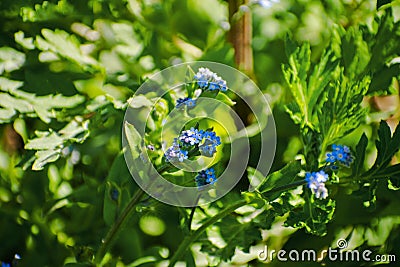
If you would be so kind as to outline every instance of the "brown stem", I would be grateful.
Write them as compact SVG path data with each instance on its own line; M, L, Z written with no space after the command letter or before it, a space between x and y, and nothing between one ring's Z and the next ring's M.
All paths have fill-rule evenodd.
M235 62L238 68L250 77L254 79L253 58L253 53L251 44L252 36L252 19L250 10L239 10L241 5L247 5L250 0L228 0L229 6L229 17L231 28L229 34L229 42L233 45L235 52ZM238 18L237 16L241 16Z

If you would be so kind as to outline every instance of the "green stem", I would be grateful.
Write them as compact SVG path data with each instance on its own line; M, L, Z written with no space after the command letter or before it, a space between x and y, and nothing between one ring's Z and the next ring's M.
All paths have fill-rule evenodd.
M176 262L180 259L189 247L191 243L195 241L209 226L214 224L215 223L219 220L230 214L235 210L240 207L246 204L246 200L241 200L232 204L222 211L213 217L212 217L207 221L199 228L186 237L181 244L171 259L169 265L170 267L174 266Z
M139 187L128 204L124 209L121 214L117 219L108 232L97 253L95 259L98 264L100 264L105 254L109 249L112 243L119 232L123 227L123 225L127 219L131 214L134 210L134 208L139 201L142 197L144 195L145 191L140 188ZM157 173L163 173L174 166L168 163L167 163L157 168ZM199 151L198 147L197 147L188 152L188 157L196 155ZM150 187L152 184L147 185ZM154 179L150 179L151 181Z
M207 228L233 212L238 208L246 204L247 204L246 200L242 199L230 205L220 212L213 217L209 218L202 226L185 237L183 241L178 248L178 249L172 257L168 266L173 267L178 260L182 258L183 255L193 242L196 241ZM285 185L274 188L261 194L264 195L282 191L293 188L306 183L303 179L299 181L296 181L290 184Z
M268 194L274 193L287 190L287 189L291 189L301 185L307 184L305 180L298 180L300 181L296 181L289 184L285 185L270 189L270 190L263 192L261 192L261 196L262 195L267 197Z
M134 208L144 194L146 192L142 191L144 190L138 189L130 201L121 214L112 226L110 230L108 232L98 251L96 255L96 262L100 264L105 254L108 250L112 243L114 239L117 235L121 229L124 223L134 209Z
M191 231L191 226L194 214L198 203L201 195L199 194L195 202L195 204L192 208L188 221L188 230Z
M98 251L97 251L95 259L96 263L100 264L104 257L106 252L108 251L118 233L122 229L124 224L134 210L134 208L139 201L146 192L139 187L128 204L124 209L121 214L114 223L108 232ZM169 164L163 164L157 171L158 173L162 173L168 170L172 166ZM149 188L151 185L149 183Z

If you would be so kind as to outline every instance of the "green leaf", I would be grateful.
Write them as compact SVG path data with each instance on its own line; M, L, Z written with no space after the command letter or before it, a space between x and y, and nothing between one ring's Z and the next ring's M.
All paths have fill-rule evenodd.
M252 167L248 166L247 168L247 172L250 185L250 186L255 187L256 187L261 184L261 182L265 180L265 176L260 172L256 169Z
M43 34L44 39L39 36L36 39L36 46L41 50L54 52L62 57L75 63L79 66L93 68L99 70L102 68L98 62L93 58L89 56L82 53L80 46L79 40L75 36L68 33L62 30L57 29L53 31L49 29L42 29L41 33Z
M341 60L344 70L345 75L351 79L355 79L364 72L370 59L368 44L363 40L362 31L357 27L350 27L341 38Z
M309 43L305 43L294 51L289 57L289 63L282 66L283 74L295 101L285 107L295 123L299 123L303 127L307 126L314 130L318 126L313 117L318 110L318 105L316 105L325 89L332 78L332 76L339 63L331 50L326 50L321 57L320 61L315 66L311 68L311 51Z
M40 150L35 153L35 157L36 157L35 161L33 163L32 170L42 170L46 164L56 161L60 156L61 151L60 149L52 150L54 149L51 149L47 150Z
M17 89L23 85L23 82L11 80L1 77L0 78L0 90L7 93L0 93L0 106L7 110L14 110L12 111L7 111L3 112L4 119L8 119L12 112L26 115L30 117L39 117L43 122L50 123L51 119L56 117L61 111L61 109L71 108L75 107L85 101L84 97L80 95L76 95L68 97L60 94L43 96L39 96Z
M356 147L356 152L355 159L352 166L352 176L356 176L360 174L360 173L363 169L365 157L366 149L368 144L368 140L367 136L363 133Z
M392 93L391 88L392 83L393 85L393 80L395 77L399 77L400 73L400 64L397 63L389 66L385 66L381 69L375 73L373 74L370 86L368 92L368 94L374 94L382 92L382 91L388 93Z
M56 132L50 132L44 136L37 138L29 140L27 144L25 145L25 149L32 150L40 150L51 149L59 147L61 147L63 143L63 138L59 136Z
M6 109L0 108L0 123L5 123L10 122L12 118L13 118L16 113L16 111L12 109Z
M10 80L6 78L2 77L0 77L0 90L7 92L12 92L17 89L21 87L24 83L22 81L18 81Z
M103 214L103 218L105 222L108 226L112 225L117 217L119 211L120 201L121 191L116 184L111 182L107 182L106 184L104 196Z
M185 87L187 92L187 96L191 98L192 98L196 87L196 84L194 80L195 73L191 67L189 66L188 66L186 71L185 80Z
M394 155L400 148L400 126L398 125L395 130L392 137L390 128L385 121L381 121L380 126L378 130L378 134L379 140L376 141L376 145L378 153L375 163L371 169L376 169L381 168L388 165L392 159Z
M32 167L33 170L39 170L43 169L46 164L50 162L53 162L59 158L62 149L67 143L78 142L83 142L87 138L89 134L88 125L88 121L84 121L80 123L76 121L72 121L59 131L57 133L50 129L49 131L43 132L36 131L37 138L31 139L25 144L25 149L32 150L38 150L35 154L35 160ZM30 158L27 163L31 162Z
M390 165L393 158L400 148L400 125L398 125L392 136L390 128L385 121L381 121L378 131L378 140L376 140L377 156L373 165L369 170L362 172L362 167L363 157L365 157L365 148L368 140L363 134L356 149L356 160L353 167L353 173L352 177L359 183L359 190L353 191L353 195L357 195L363 199L364 206L370 209L374 209L377 197L376 194L379 183L383 183L383 179L387 179L389 189L396 190L398 183L399 185L400 164Z
M23 47L29 50L33 50L35 47L35 45L33 43L33 39L32 37L26 38L24 32L20 31L18 33L17 31L14 35L16 43L20 44Z
M314 234L314 235L323 236L327 234L327 224L332 220L334 213L336 204L334 200L330 199L321 200L315 199L313 195L308 190L303 194L305 202L302 209L292 208L285 222L285 226L289 226L299 228L305 228L307 232Z
M128 143L131 154L133 158L133 159L137 159L140 155L141 151L141 148L142 138L139 133L134 126L130 124L127 122L125 122L125 133Z
M329 85L321 100L320 104L321 106L317 114L321 134L323 138L322 149L326 149L327 145L335 142L339 139L355 130L365 118L367 109L362 107L363 96L365 95L370 81L369 77L366 77L359 81L348 80L344 75L342 70L340 74L335 82Z
M245 253L249 253L249 248L253 245L258 241L262 240L261 232L256 224L252 222L245 223L241 223L235 218L237 217L231 215L226 217L214 225L219 228L219 232L226 244L224 247L220 248L216 247L210 242L204 242L201 251L207 252L208 254L220 257L223 261L227 261L231 259L235 253L236 249L239 248Z
M229 97L224 93L220 92L219 92L215 98L216 99L228 105L229 106L233 106L237 103L235 102Z
M290 183L296 180L297 176L301 169L301 165L300 161L292 161L285 166L281 169L273 173L268 175L261 183L257 188L257 191L264 195L269 193L267 192L276 187L282 186ZM279 193L268 196L268 200L272 200L278 197L280 193Z
M26 58L25 54L14 49L10 47L1 47L0 50L0 74L3 74L3 72L11 72L17 70L21 68L25 62L25 58Z
M149 100L146 96L142 95L139 95L135 96L129 100L128 101L131 108L135 108L135 109L143 107L151 107L155 104L153 102Z

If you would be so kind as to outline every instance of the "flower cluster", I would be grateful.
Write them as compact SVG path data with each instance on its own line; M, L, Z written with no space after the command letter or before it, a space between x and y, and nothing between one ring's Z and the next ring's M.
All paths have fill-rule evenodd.
M227 91L227 84L225 80L224 80L215 73L206 68L201 67L198 71L194 76L195 84L201 89L200 92L203 90L215 91L219 90L224 92ZM185 106L189 109L196 107L196 98L186 97L184 98L179 98L176 104L176 108L184 108Z
M217 180L215 173L215 170L212 168L208 168L208 169L200 171L196 177L195 178L196 185L199 187L202 186L210 184L214 184Z
M183 160L188 158L188 151L184 150L181 149L179 143L178 144L178 139L174 139L174 141L172 145L167 149L164 155L166 159L166 161L171 162L180 161L178 162L183 162Z
M311 189L314 194L315 194L316 198L320 198L324 199L328 196L328 192L326 187L325 186L325 182L328 180L329 176L322 170L318 171L320 172L311 172L306 173L306 177L305 179L307 183L307 187Z
M325 170L331 170L335 171L339 169L339 167L335 165L337 162L344 166L349 167L352 162L353 162L353 158L351 154L350 148L344 145L340 145L332 144L332 152L328 152L326 155L326 161L327 165L325 166ZM325 188L325 183L329 178L328 174L321 170L317 172L310 172L306 173L305 181L307 182L307 187L311 189L317 198L323 199L328 196L328 192L326 186Z
M182 131L181 135L179 137L179 141L185 146L192 146L198 144L202 141L204 133L204 132L205 131L196 129L193 127L189 130Z
M209 130L205 131L197 129L193 127L188 130L182 131L179 137L174 139L173 143L166 151L164 155L168 162L177 162L175 161L183 162L183 160L188 158L188 151L198 148L202 156L211 157L216 153L216 147L221 144L220 137L216 135L214 131Z
M333 144L332 147L332 152L328 152L326 155L326 162L332 166L337 162L347 167L349 167L352 162L353 162L353 158L350 151L349 147L348 147L344 145L337 145Z
M199 144L199 149L202 155L208 157L212 157L216 151L216 147L221 144L220 137L216 135L216 133L212 131L208 131L204 133L202 137L202 141L200 145Z
M192 98L187 97L185 98L179 98L177 101L176 108L183 108L185 106L190 109L191 108L195 107L196 103L196 99L192 99Z
M215 73L211 71L207 68L200 68L194 77L194 78L197 82L198 86L203 89L207 89L211 91L218 90L225 91L223 92L227 91L227 84L225 80L224 80Z

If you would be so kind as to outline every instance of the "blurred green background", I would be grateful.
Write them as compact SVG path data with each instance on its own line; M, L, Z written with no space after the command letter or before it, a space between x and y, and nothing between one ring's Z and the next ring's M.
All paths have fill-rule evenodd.
M119 208L120 195L130 196L137 188L127 169L121 151L121 130L126 102L146 77L169 66L183 62L201 60L215 61L240 68L254 80L269 99L274 112L277 128L278 144L273 170L280 168L293 159L301 148L297 126L293 124L282 106L291 100L281 70L281 64L286 62L284 39L287 34L298 42L311 42L313 60L317 60L322 51L334 37L335 29L340 25L346 29L359 24L369 24L373 21L377 6L376 1L348 0L300 1L288 0L247 2L212 0L92 0L86 1L64 0L57 1L1 0L0 5L0 137L0 262L16 262L21 266L82 266L74 263L91 259ZM148 256L162 259L177 248L183 236L179 213L175 208L149 200L141 203L113 247L110 255L110 266L140 266L138 259ZM365 211L347 208L346 197L342 196L337 205L341 211L330 228L330 237L318 238L288 229L275 229L276 246L306 247L314 243L322 244L340 231L347 231L356 224L363 231L362 226L370 223L373 217ZM237 61L239 50L232 38L238 38L233 24L250 15L252 19L246 27L250 30L252 58ZM399 228L400 218L394 217L383 224L376 223L378 240L390 240L389 252L400 246ZM227 266L253 264L259 264L254 258L239 255ZM400 5L397 1L392 9L395 19L400 19ZM249 113L239 105L235 108L246 121ZM248 184L245 180L236 187L235 192L245 190ZM399 214L399 205L392 204L391 214ZM398 96L395 96L393 105L397 108ZM397 235L388 236L393 227ZM251 141L254 146L258 141L256 136ZM15 259L16 253L21 259Z

